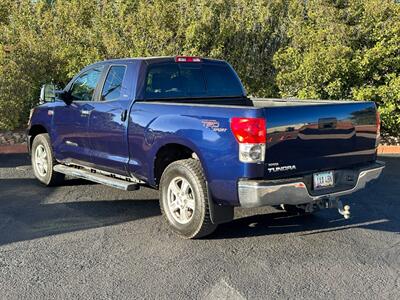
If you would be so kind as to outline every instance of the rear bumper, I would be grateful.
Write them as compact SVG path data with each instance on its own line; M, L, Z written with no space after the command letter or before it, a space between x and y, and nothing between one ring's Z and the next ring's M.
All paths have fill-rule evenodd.
M322 199L339 197L353 193L365 187L367 183L379 177L385 165L383 162L377 162L357 169L351 170L357 179L351 187L347 185L345 189L333 190L321 193L309 192L310 186L303 178L288 179L279 181L275 180L270 181L266 180L240 180L238 183L238 190L240 206L248 208L266 206L285 204L294 205L308 203ZM342 173L347 174L350 170L346 170ZM340 173L341 169L334 172Z

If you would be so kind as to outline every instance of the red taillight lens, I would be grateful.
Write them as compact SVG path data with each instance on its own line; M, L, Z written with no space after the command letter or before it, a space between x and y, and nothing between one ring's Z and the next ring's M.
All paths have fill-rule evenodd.
M381 125L380 114L378 110L376 112L376 122L377 132L377 136L380 136L380 129Z
M231 119L231 129L236 139L240 143L249 143L247 144L266 143L266 123L265 119L261 118L245 118L235 117Z
M201 62L201 58L197 57L183 56L176 56L175 58L175 62L199 62L197 63Z

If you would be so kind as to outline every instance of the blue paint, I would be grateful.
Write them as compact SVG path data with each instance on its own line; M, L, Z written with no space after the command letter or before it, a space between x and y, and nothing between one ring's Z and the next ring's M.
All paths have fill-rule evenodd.
M144 180L151 186L155 186L154 161L157 153L161 147L170 144L178 144L186 146L196 153L202 164L214 201L221 204L238 205L237 182L239 178L264 178L268 179L294 177L313 172L329 169L347 168L376 159L375 144L376 140L375 105L371 102L352 102L340 104L293 106L275 106L260 108L247 106L223 105L225 100L216 98L210 102L222 105L179 103L174 99L156 102L144 101L145 80L149 64L161 63L165 61L172 62L172 57L159 59L125 59L102 62L85 68L80 74L95 66L103 66L103 72L94 96L94 101L74 101L70 106L61 101L41 105L35 108L28 130L37 124L43 126L50 134L56 159L61 162L71 161L124 175L133 175ZM266 164L249 164L241 163L238 158L238 145L230 129L230 121L231 117L257 117L266 118L267 128ZM119 98L112 101L100 101L100 91L110 65L123 65L127 67ZM276 164L283 165L296 165L296 170L275 174L268 173L268 164ZM319 128L323 119L336 118L337 123L335 128ZM218 132L203 124L204 120L218 121L219 128L226 129ZM63 90L68 91L78 74ZM226 64L221 61L204 60L216 64ZM124 111L128 113L125 121L121 117ZM49 114L48 110L54 110L54 115ZM82 110L87 111L88 115L82 115ZM242 86L243 97L245 92Z

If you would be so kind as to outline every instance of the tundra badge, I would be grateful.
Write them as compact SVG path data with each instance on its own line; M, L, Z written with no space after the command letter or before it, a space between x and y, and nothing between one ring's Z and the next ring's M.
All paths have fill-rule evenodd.
M273 173L287 171L291 171L296 170L296 165L290 165L286 166L278 166L268 167L268 171L269 173ZM272 165L274 164L271 164L268 166ZM277 163L276 165L278 165Z

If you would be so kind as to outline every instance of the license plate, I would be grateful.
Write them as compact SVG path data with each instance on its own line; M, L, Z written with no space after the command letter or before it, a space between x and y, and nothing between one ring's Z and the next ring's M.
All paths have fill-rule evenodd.
M334 186L334 180L333 171L328 171L324 172L318 173L313 174L313 185L315 190L322 189L332 187Z

